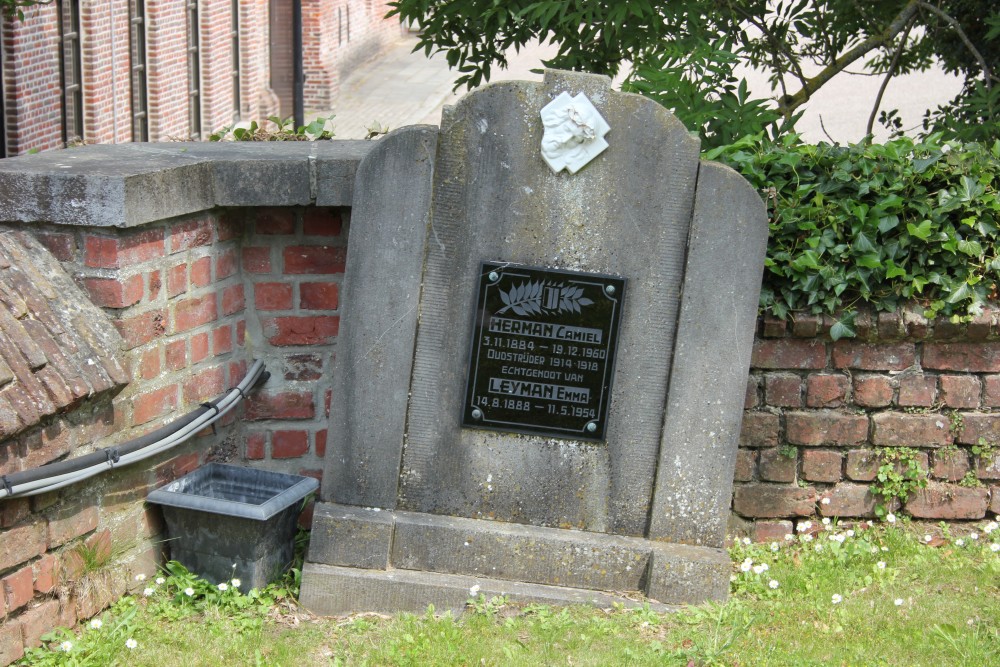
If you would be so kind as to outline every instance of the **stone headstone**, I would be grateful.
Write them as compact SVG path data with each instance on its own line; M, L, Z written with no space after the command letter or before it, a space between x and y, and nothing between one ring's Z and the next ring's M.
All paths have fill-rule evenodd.
M611 591L637 591L667 605L726 597L729 573L724 539L767 232L763 202L742 177L721 165L699 161L698 142L669 111L640 96L612 92L607 77L547 70L544 83L508 82L485 86L446 110L440 128L406 127L384 138L358 168L323 488L303 577L302 602L317 613L462 607L471 586L528 600L611 603Z

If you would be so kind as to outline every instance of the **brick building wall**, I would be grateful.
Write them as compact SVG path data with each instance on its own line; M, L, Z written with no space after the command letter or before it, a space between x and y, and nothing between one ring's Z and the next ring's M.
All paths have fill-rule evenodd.
M872 517L881 498L871 491L880 465L899 465L886 460L885 454L909 447L908 456L926 472L926 488L915 491L902 507L905 513L922 520L975 520L1000 511L1000 455L988 453L1000 440L1000 309L992 309L967 324L925 320L916 306L896 313L862 314L858 321L858 338L832 342L829 337L830 318L801 317L791 323L764 321L755 345L735 480L734 514L757 522L754 529L761 539L784 536L797 516ZM899 502L887 502L885 510L899 510Z
M386 3L372 0L345 0L338 2L326 2L322 0L302 0L303 36L303 68L306 79L304 86L304 108L312 111L309 115L326 113L334 107L341 81L349 75L357 65L377 55L383 47L401 34L401 26L396 18L384 19L389 8Z
M190 33L188 3L175 0L146 0L144 25L149 141L203 138L239 118L261 120L284 111L282 102L270 87L273 77L288 80L292 72L271 72L271 30L289 39L291 26L272 25L270 0L197 0L198 73L190 67L188 52L194 36ZM24 8L24 21L6 16L2 24L6 148L8 156L63 146L59 16L56 2ZM131 17L135 0L64 0L79 5L84 129L83 138L86 143L113 143L131 141L133 117ZM400 34L399 22L382 18L388 9L384 2L350 0L340 3L303 0L303 57L306 76L305 107L326 114L333 106L341 78L358 62L376 56L383 45ZM237 11L239 31L239 100L235 99L233 12ZM199 98L189 94L192 86L200 92Z
M186 2L151 1L147 3L147 26L148 62L147 75L150 116L149 141L165 141L190 138L189 124L188 63L187 48L188 42Z
M93 140L103 143L116 143L132 140L129 38L129 0L104 0L103 2L81 3L81 43L84 89L84 126Z
M5 126L7 151L9 155L22 154L32 150L43 150L61 147L61 103L59 57L59 27L56 3L25 8L25 21L21 22L11 18L2 18Z

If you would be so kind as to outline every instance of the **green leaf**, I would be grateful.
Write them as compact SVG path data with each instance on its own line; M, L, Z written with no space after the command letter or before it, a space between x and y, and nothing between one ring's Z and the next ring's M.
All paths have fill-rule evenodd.
M865 268L876 269L882 268L882 262L877 254L867 254L860 257L856 260L859 265L865 267Z
M843 321L838 321L830 328L830 336L833 341L836 341L842 338L852 338L856 336L856 332L851 325Z
M911 236L913 236L922 240L926 240L930 237L933 225L933 223L929 220L923 220L919 225L915 225L912 223L907 223L907 230Z
M983 253L982 245L978 242L973 240L960 240L957 244L958 251L971 257L980 257Z
M877 252L877 248L864 232L860 232L855 235L853 246L854 252L863 253L872 253Z

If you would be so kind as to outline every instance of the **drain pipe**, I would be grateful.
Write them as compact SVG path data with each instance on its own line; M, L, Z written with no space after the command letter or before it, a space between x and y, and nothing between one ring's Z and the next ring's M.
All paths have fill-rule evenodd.
M266 381L269 375L261 361L254 361L243 380L235 387L214 401L201 404L197 409L150 433L117 446L109 447L81 457L48 464L26 471L0 476L0 499L29 496L49 492L79 482L111 469L140 461L172 448L188 440L195 434L219 420L247 396L247 392Z

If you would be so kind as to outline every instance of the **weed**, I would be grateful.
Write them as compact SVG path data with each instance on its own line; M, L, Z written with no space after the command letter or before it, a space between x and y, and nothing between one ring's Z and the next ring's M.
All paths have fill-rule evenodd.
M998 450L997 444L987 441L984 437L980 437L970 448L973 455L984 461L992 461Z
M894 500L903 503L917 490L927 486L927 471L920 467L917 450L907 447L882 449L879 454L880 465L870 488L873 494L881 497L875 512L881 517L885 516Z
M970 470L965 475L958 483L961 486L967 488L980 488L984 486L980 480L979 480L974 471Z
M786 444L779 447L779 455L788 459L793 460L797 459L798 448L792 445Z
M964 418L962 414L956 410L953 410L948 413L949 425L949 430L952 435L955 436L959 435L962 431L964 427Z

